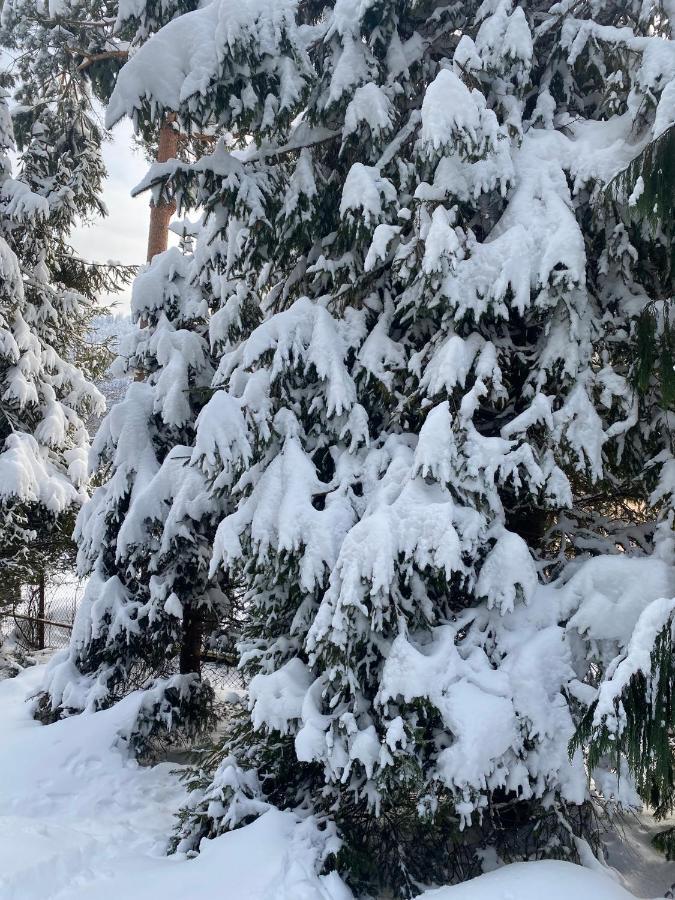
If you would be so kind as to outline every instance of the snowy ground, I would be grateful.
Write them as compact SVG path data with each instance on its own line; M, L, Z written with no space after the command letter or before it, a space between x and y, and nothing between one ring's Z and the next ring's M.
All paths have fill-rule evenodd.
M139 697L133 695L111 710L87 717L82 716L44 727L33 722L27 698L36 691L42 676L40 665L0 682L0 900L203 900L351 900L351 895L336 876L319 877L315 874L316 832L303 826L290 813L268 812L252 826L206 844L197 860L164 856L165 841L172 828L173 814L184 798L184 790L172 764L143 768L126 758L117 741L133 714ZM606 875L560 862L513 865L461 886L427 892L425 900L630 900L632 896ZM661 897L675 880L675 866L649 849L650 826L646 824L610 839L609 860L624 873L624 884L638 896Z
M668 826L675 824L673 821L655 823L649 816L630 816L623 827L605 837L605 855L607 863L620 872L622 883L634 894L641 897L655 897L672 896L675 892L675 861L669 861L660 853L654 849L651 843L654 834Z

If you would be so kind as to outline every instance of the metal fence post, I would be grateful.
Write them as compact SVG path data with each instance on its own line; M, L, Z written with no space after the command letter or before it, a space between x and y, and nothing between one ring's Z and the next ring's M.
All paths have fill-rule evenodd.
M43 571L39 574L38 591L38 611L36 625L37 650L45 650L45 644L45 576Z

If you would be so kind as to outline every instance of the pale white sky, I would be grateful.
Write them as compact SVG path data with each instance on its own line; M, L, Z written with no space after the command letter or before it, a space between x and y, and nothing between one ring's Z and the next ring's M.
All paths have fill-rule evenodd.
M147 171L148 164L143 154L133 146L131 123L124 121L114 128L111 140L104 144L104 156L108 177L103 198L109 212L107 217L96 221L93 226L77 228L71 242L83 258L104 262L110 260L131 264L141 264L145 262L149 216L149 205L150 195L146 193L136 198L131 197L131 189L138 184ZM116 311L128 312L131 293L130 287L124 292L110 297L106 301L116 305Z

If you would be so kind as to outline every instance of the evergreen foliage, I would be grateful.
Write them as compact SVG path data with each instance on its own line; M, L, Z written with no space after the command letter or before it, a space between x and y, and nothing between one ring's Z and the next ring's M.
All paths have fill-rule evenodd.
M643 150L611 181L606 190L607 197L623 206L629 220L633 221L641 229L651 232L666 251L671 251L664 273L664 287L671 283L674 275L672 250L673 240L673 202L675 195L675 124L669 124L662 133L647 143Z
M130 742L139 749L161 730L194 735L211 722L212 690L198 679L202 633L209 621L221 621L228 610L224 578L209 578L208 518L203 518L203 478L188 466L196 419L214 370L207 339L207 309L199 288L186 279L193 255L174 248L159 256L135 279L131 313L145 325L128 334L117 371L135 377L124 397L102 422L93 445L93 468L102 483L79 516L75 533L80 571L90 575L86 592L77 614L71 646L65 658L55 660L43 714L49 717L65 710L93 710L107 706L129 690L143 685L150 690Z
M95 449L112 476L80 519L81 552L94 573L68 659L53 667L49 689L53 707L92 708L111 702L139 660L168 645L191 609L216 608L232 583L243 590L242 668L249 680L249 702L183 817L176 848L193 852L202 840L247 823L273 805L333 820L344 842L333 862L355 887L412 896L426 883L475 875L489 846L503 859L577 856L580 836L595 838L582 750L590 740L590 775L603 791L623 762L606 754L613 734L642 790L667 792L669 723L669 692L649 694L670 676L666 635L673 600L672 495L675 485L667 363L660 378L635 355L636 342L662 358L669 349L670 248L662 225L612 196L614 178L650 145L651 166L674 118L675 47L662 11L631 2L576 5L504 0L457 4L424 0L318 2L219 0L171 21L123 67L107 109L110 124L126 113L143 130L171 114L182 130L227 129L215 152L195 162L173 160L153 167L140 188L204 213L194 253L161 255L136 283L136 314L153 320L129 358L147 374L111 416ZM634 536L626 523L609 524L609 513L623 504L649 512L656 525ZM149 729L164 706L166 682L157 682L149 693ZM649 778L637 751L648 747L661 761ZM593 491L609 499L583 520Z
M5 95L0 102L0 250L3 271L0 304L0 561L3 585L1 594L6 603L17 599L22 581L32 581L70 552L69 533L74 511L86 497L86 458L88 442L84 419L102 407L102 397L79 365L81 344L95 309L90 297L77 293L64 278L59 254L72 221L64 210L61 188L70 196L73 186L62 185L46 159L37 164L41 152L31 143L19 179L11 176L9 153L13 148L12 126Z
M611 715L598 716L598 705L602 702L602 697L592 703L582 720L573 741L573 746L589 745L588 764L592 771L607 757L611 758L617 771L628 769L634 777L636 787L641 797L653 807L656 818L663 818L671 813L675 804L675 776L672 743L675 721L673 706L673 688L674 684L672 626L670 622L657 635L651 649L651 665L644 670L637 669L626 682L616 700ZM621 720L620 728L616 728L618 716Z

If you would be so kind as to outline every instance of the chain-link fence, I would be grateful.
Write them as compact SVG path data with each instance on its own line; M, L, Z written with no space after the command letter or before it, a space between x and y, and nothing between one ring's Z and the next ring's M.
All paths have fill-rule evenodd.
M9 637L20 647L25 650L59 649L68 645L76 610L83 594L85 582L70 573L60 573L32 585L24 585L21 590L21 594L14 603L0 610L0 639Z
M245 684L241 673L235 665L233 660L227 657L219 657L211 653L202 658L202 676L205 680L210 682L214 689L225 692L230 691L239 691L245 688Z
M4 609L0 607L0 643L7 637L24 651L51 649L56 650L68 646L77 608L83 595L87 579L80 579L72 573L60 573L33 585L24 585L20 596L15 603ZM209 650L202 656L202 675L219 691L241 690L245 685L232 655Z

